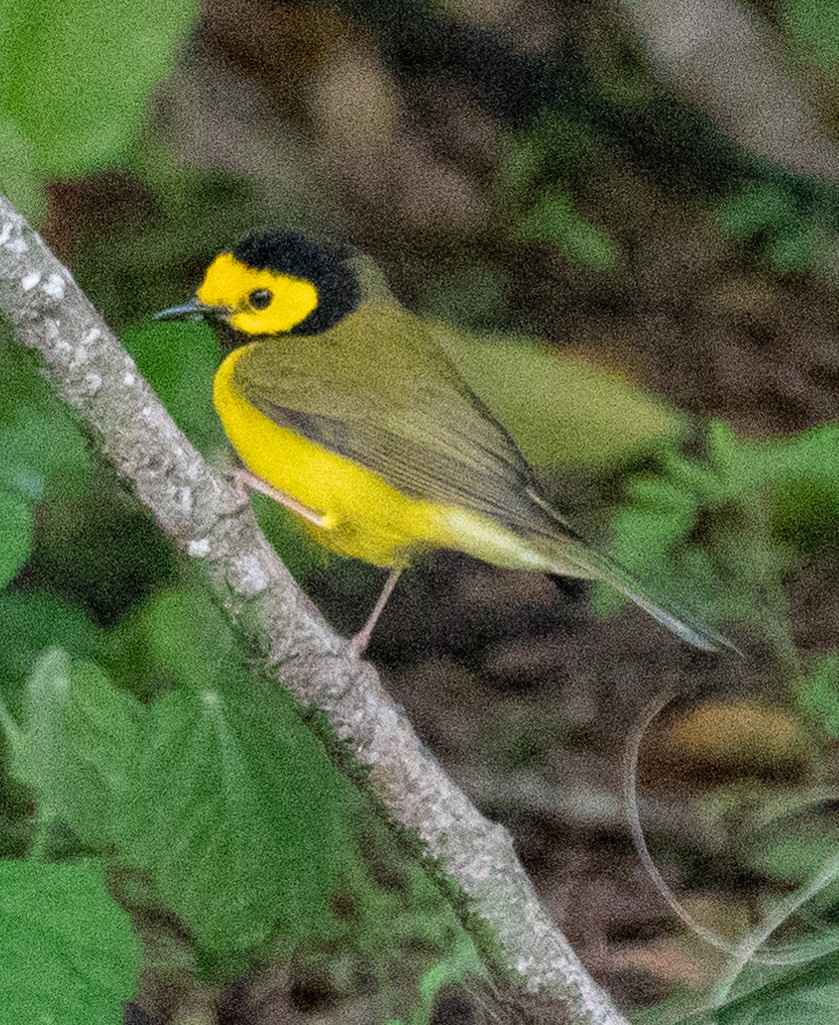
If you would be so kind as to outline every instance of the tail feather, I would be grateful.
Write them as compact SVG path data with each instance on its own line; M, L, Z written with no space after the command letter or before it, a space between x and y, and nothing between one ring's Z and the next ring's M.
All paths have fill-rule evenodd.
M733 642L686 610L668 608L649 597L631 573L606 555L576 540L565 540L556 552L553 569L558 575L603 580L637 605L674 634L696 648L711 652L726 648L738 654L742 654Z
M652 600L640 590L629 577L619 576L612 570L604 573L602 578L622 594L626 596L660 623L681 639L699 649L712 652L725 648L740 653L736 646L722 634L703 623L690 617L681 610L677 613L666 608Z
M691 613L684 610L671 610L649 598L631 572L612 559L588 544L572 530L563 518L534 490L528 491L535 503L557 523L559 536L546 544L546 538L532 539L553 561L552 571L561 576L573 576L586 579L601 579L628 598L678 637L700 650L712 652L725 648L742 656L740 649L725 636L707 625Z

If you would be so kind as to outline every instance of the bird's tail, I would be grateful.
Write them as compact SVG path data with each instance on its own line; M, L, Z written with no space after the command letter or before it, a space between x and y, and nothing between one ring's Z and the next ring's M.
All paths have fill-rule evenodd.
M687 610L668 608L649 597L631 572L612 559L588 544L571 530L566 522L560 518L540 496L533 495L539 505L556 519L559 536L551 541L533 539L535 544L552 563L550 571L562 576L603 580L637 605L678 637L697 648L706 651L716 651L726 648L742 655L734 643Z
M561 575L573 574L585 578L603 580L637 605L678 637L699 649L712 652L725 648L741 654L735 644L722 634L710 627L690 612L681 608L666 607L650 598L632 574L618 563L597 550L577 541L563 543L556 570Z

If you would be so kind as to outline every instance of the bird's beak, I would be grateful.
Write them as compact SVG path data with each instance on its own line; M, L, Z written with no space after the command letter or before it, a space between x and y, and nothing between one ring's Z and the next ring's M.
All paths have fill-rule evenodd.
M153 319L162 320L190 319L195 320L202 319L216 315L223 315L228 312L226 309L207 305L201 302L196 297L184 304L161 311L153 314Z

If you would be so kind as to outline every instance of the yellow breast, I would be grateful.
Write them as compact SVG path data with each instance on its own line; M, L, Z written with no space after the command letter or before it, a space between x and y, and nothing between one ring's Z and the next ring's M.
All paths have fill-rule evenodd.
M325 528L311 528L318 541L337 552L385 567L407 565L416 551L448 542L440 528L440 506L406 496L390 486L381 476L275 423L250 404L233 386L233 372L236 362L253 346L247 345L233 351L221 365L214 379L214 404L230 441L249 469L272 486L289 494L325 518Z

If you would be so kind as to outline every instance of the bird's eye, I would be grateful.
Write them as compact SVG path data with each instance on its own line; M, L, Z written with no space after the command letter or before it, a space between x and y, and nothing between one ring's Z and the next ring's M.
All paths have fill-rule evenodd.
M248 297L248 301L251 307L256 310L264 310L270 305L273 299L273 293L268 289L257 289L251 292Z

